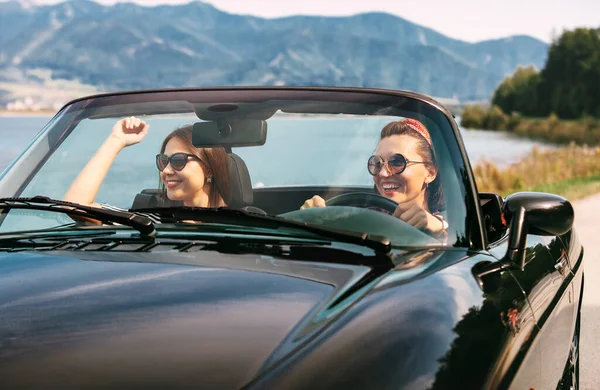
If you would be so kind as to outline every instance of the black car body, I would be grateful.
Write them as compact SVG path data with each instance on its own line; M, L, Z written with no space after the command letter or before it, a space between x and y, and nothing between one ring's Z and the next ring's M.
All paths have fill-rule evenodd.
M55 388L350 389L386 389L577 388L579 327L583 287L583 249L573 228L574 211L567 200L553 194L517 193L507 197L478 192L457 124L449 111L432 99L411 92L344 88L249 87L128 92L87 97L67 104L0 176L0 334L0 380L3 388ZM237 173L242 193L230 210L190 210L166 203L152 183L135 175L126 178L117 168L104 196L139 211L153 208L174 222L154 225L151 233L114 215L96 215L82 207L79 215L102 220L102 226L71 222L75 208L56 202L89 155L75 155L91 141L93 126L125 116L143 114L165 121L182 113L208 123L245 123L238 138L222 145L244 156L251 179ZM337 155L363 142L358 134L372 122L361 122L353 136L357 143L320 145L333 125L320 128L313 152L293 142L261 154L248 151L268 146L271 139L302 139L304 127L284 132L257 133L252 121L269 124L276 113L283 113L282 126L302 125L312 114L357 121L399 116L416 118L428 124L439 157L449 224L448 238L441 241L356 204L298 211L304 201L317 193L325 198L373 190L363 179L333 180L311 176L329 147ZM154 163L131 152L123 166ZM205 223L183 224L177 213ZM332 159L330 165L349 173Z

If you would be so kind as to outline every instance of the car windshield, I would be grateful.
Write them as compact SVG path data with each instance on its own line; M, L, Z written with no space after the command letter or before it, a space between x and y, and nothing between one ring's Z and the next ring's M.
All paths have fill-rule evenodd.
M31 197L39 195L64 200L77 178L99 153L114 153L93 201L97 207L140 210L161 207L226 207L327 227L387 236L395 246L444 245L467 246L468 210L467 169L452 119L432 103L415 95L366 91L248 89L231 90L192 90L127 93L92 97L75 101L63 108L37 136L30 145L0 176L0 197ZM1 215L0 233L53 228L74 222L68 215L39 210L9 209ZM118 122L122 133L135 132L147 125L144 138L115 151L106 150ZM156 229L173 230L182 225L165 222ZM180 128L179 137L172 134Z

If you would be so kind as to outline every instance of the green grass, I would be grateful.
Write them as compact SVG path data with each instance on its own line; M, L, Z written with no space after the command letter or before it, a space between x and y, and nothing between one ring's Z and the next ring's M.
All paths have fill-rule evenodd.
M597 193L600 193L600 175L590 176L592 177L578 178L574 178L565 180L550 184L542 185L534 187L531 191L552 193L557 194L566 198L570 201L578 200Z

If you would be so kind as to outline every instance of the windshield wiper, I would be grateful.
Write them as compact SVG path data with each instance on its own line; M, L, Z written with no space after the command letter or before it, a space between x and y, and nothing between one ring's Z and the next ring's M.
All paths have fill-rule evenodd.
M130 212L111 210L82 205L75 203L51 199L51 198L43 196L36 196L27 198L0 198L0 211L4 209L26 209L48 211L63 213L68 215L79 216L93 219L105 223L115 223L128 226L138 230L143 236L152 236L156 235L156 231L152 222L149 218Z
M356 244L370 248L379 254L388 254L391 250L391 243L388 237L328 227L302 222L288 220L280 217L251 213L238 209L224 208L166 207L162 208L147 208L133 209L129 211L154 213L161 216L161 221L167 223L191 220L208 223L220 223L265 228L269 229L286 228L296 229L316 234L322 237L345 243Z

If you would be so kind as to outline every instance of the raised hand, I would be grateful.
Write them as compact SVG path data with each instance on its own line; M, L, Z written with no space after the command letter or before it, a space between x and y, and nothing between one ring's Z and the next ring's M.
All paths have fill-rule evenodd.
M64 199L72 202L97 207L101 206L94 202L101 184L114 160L123 148L140 142L146 135L148 131L149 125L135 117L129 117L118 121L113 127L110 135L105 141L79 174L65 195Z
M149 125L135 117L128 117L118 121L112 128L111 136L119 140L123 145L125 147L139 143L147 134L149 127Z

